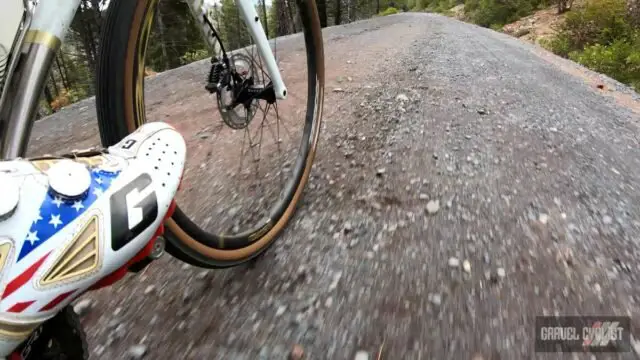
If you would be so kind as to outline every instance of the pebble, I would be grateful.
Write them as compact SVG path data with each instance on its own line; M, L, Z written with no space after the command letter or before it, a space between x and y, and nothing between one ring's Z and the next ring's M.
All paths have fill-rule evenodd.
M332 297L328 297L325 301L325 307L329 308L332 307L333 303L333 299Z
M284 314L286 310L286 306L282 305L283 306L279 306L276 312L275 316L278 317Z
M407 95L403 94L399 94L398 96L397 94L396 100L399 101L404 102L409 101L409 97L408 99Z
M609 225L612 224L613 220L611 216L605 215L602 220L605 225Z
M348 233L352 231L353 229L351 222L348 222L348 221L344 223L343 228L344 233Z
M354 360L369 360L369 355L366 351L362 351L362 350L356 353Z
M442 302L442 296L439 294L429 294L428 296L428 300L433 304L437 306L440 306Z
M147 352L147 346L142 344L138 344L140 345L135 345L131 347L128 349L128 353L132 359L140 359L144 357L144 356Z
M548 223L548 215L543 213L539 215L539 222L545 225Z
M334 88L333 91L334 92L339 93L337 92L342 92L345 91L341 88Z
M471 271L471 266L469 261L468 260L464 260L462 266L464 271L468 273L472 272Z
M91 308L93 304L92 300L90 299L83 299L76 303L74 307L74 310L78 316L83 316L88 313Z
M420 193L419 195L419 199L422 200L426 200L428 199L428 195L423 193Z
M378 170L377 168L376 175L379 176L383 175L386 171L386 169L384 168L379 168Z
M301 345L295 344L292 349L289 356L289 360L302 360L304 356L304 350Z
M504 278L506 275L505 269L503 268L498 268L497 271L497 275L502 278Z
M155 286L154 285L150 285L146 287L144 291L144 294L147 295L151 293L155 290Z
M459 267L460 265L460 260L454 257L450 257L448 261L448 265L451 267Z
M440 205L439 200L432 200L428 202L426 207L427 213L431 215L436 214L439 210L440 209Z

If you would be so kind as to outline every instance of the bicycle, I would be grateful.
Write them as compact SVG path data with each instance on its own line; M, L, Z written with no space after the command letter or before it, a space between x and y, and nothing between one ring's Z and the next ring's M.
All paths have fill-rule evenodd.
M222 268L235 266L255 258L272 245L292 216L308 180L315 155L321 123L324 91L324 57L321 28L315 0L294 0L299 16L295 21L291 15L294 31L297 24L301 24L308 86L302 89L302 128L294 164L274 171L282 178L289 175L273 204L265 204L263 196L251 210L252 216L243 224L236 222L226 230L208 231L180 208L180 201L174 214L166 223L165 237L158 240L152 256L130 270L139 271L165 251L186 263L205 268ZM5 0L0 18L0 129L0 155L4 160L25 156L39 101L55 57L81 1L43 1L34 6L25 0ZM243 144L247 136L246 129L254 122L259 110L263 112L260 146L269 109L274 108L277 118L280 104L281 110L287 108L287 99L298 95L285 85L279 65L256 8L250 0L235 0L240 19L246 25L251 44L227 51L222 34L216 29L210 16L212 6L200 0L189 0L187 4L211 55L209 74L204 74L205 90L216 98L217 114L232 135L244 131ZM153 23L159 4L158 0L110 0L108 6L101 37L96 82L96 103L101 142L104 147L113 145L147 121L145 105L145 61ZM268 214L256 221L253 212L261 209ZM274 146L280 151L281 138L279 127ZM251 184L250 193L257 188ZM256 50L258 57L252 58Z

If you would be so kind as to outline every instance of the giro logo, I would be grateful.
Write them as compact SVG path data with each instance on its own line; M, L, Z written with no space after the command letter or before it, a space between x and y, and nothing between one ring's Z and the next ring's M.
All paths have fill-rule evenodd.
M151 185L152 180L149 174L144 173L122 188L112 195L110 200L111 208L111 223L112 245L112 250L118 250L123 247L149 227L156 220L158 213L158 205L156 193Z

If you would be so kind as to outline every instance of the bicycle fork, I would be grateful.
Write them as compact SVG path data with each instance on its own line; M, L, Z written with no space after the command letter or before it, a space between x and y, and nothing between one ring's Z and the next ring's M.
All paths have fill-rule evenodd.
M280 71L261 22L252 0L235 0L237 6L241 17L246 25L249 33L253 39L259 55L265 63L267 72L272 82L276 98L282 100L286 99L287 95L287 90L281 76ZM208 7L204 5L203 0L193 0L188 3L192 13L199 23L205 38L210 48L216 50L217 41L209 25L205 19L208 15Z

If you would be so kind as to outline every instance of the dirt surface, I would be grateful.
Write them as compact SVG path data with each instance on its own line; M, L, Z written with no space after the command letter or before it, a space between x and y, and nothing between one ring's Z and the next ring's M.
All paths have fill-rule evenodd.
M630 110L640 101L629 88L571 63L543 58L552 56L506 35L433 14L402 14L326 29L327 79L324 126L311 182L296 217L277 244L254 264L222 271L202 271L165 256L142 275L128 277L114 287L90 295L93 304L83 317L94 359L125 359L138 349L150 359L285 359L297 343L309 359L351 359L361 350L374 360L382 344L382 359L533 359L533 327L536 316L546 314L630 315L636 332L640 329L639 317L640 161L639 115ZM92 103L87 100L35 125L32 153L54 152L98 144ZM202 111L200 90L207 63L197 63L156 77L149 100L157 114L189 114L190 118ZM300 37L289 37L283 51L299 51ZM196 197L216 201L206 191L185 196L183 201L196 203ZM599 90L577 73L597 78L608 86ZM632 351L617 358L632 359L638 355ZM628 106L616 100L617 95L629 100ZM185 134L190 144L201 139ZM181 119L172 117L166 119L176 125ZM201 127L210 126L203 115Z

